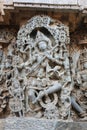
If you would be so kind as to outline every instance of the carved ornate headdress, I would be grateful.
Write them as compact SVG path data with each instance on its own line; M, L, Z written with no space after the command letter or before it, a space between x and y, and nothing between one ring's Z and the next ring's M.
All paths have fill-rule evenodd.
M49 38L46 37L42 32L38 31L37 30L36 41L38 42L42 41L46 41L47 42Z
M47 43L47 47L48 45L51 49L51 40L41 32L39 31L37 31L36 39L35 40L36 44L38 44L38 43L43 41L43 42Z

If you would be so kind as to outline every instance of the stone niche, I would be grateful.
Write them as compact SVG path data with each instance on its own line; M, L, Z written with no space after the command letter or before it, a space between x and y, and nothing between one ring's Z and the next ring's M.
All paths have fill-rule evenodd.
M6 51L3 51L1 44L0 49L0 77L1 75L0 84L1 89L0 92L0 101L1 99L0 105L1 113L6 107L6 102L9 110L9 116L26 117L30 117L48 119L67 120L81 118L82 120L86 119L86 115L87 110L86 106L87 90L86 85L87 87L87 58L85 54L85 59L82 58L87 51L87 50L84 46L82 54L80 50L73 53L71 47L69 33L69 28L61 23L61 22L53 19L47 16L41 15L43 16L36 16L32 18L24 25L18 30L17 39L15 35L11 40L11 44L7 45ZM75 94L77 86L79 89L79 96L81 91L83 95L83 102L80 103L77 99L78 99ZM4 96L4 88L8 95ZM84 104L83 106L82 108L82 104Z

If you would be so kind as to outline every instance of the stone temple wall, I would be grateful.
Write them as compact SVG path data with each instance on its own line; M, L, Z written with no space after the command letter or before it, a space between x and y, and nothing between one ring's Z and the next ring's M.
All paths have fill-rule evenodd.
M42 118L55 119L55 118L59 119L66 120L70 118L73 120L86 120L87 107L86 106L87 91L86 84L87 84L86 79L86 46L87 48L86 41L87 43L86 29L85 25L78 27L76 31L69 33L68 27L64 25L60 22L52 19L46 16L36 16L31 19L23 26L19 30L17 35L17 31L13 28L1 28L0 31L0 62L1 62L0 69L0 78L1 76L0 83L1 88L0 97L1 102L0 105L0 118L11 116L25 116Z
M0 130L11 130L24 129L26 124L26 130L31 130L36 128L38 130L50 129L57 130L61 130L65 128L68 129L85 130L87 126L86 127L87 115L87 27L85 23L80 23L77 28L73 31L69 31L69 27L62 23L62 22L52 18L46 15L38 15L33 17L25 24L19 29L13 26L9 27L10 26L4 26L0 27L0 118L7 118L0 120Z

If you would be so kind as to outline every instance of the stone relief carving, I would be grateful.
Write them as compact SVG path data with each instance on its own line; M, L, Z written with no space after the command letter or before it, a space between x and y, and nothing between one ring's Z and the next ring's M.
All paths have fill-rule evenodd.
M84 83L83 77L86 77L87 73L86 71L87 71L86 65L85 67L83 66L87 64L86 63L87 56L86 58L87 49L86 40L83 40L85 35L86 38L86 33L85 31L87 30L78 30L84 35L80 36L78 31L74 33L77 35L72 36L71 39L71 47L70 51L72 59L71 64L72 77L74 82L73 90L72 91L72 95L76 101L79 105L80 107L77 106L76 109L77 113L78 111L79 117L83 117L81 120L87 120L87 106L86 108L87 102L87 97L85 95L86 91L87 93L87 88L86 84L87 78L85 78L85 82ZM78 118L77 116L76 118L76 113L72 112L72 114L74 118L74 119ZM79 40L77 44L75 44L78 36L79 38ZM85 88L84 86L83 88L83 84L85 84ZM84 90L82 89L84 88Z
M15 36L15 31L12 29L13 30L9 29L0 29L0 117L4 117L4 116L9 114L9 110L8 107L10 96L6 83L10 75L9 74L11 73L12 65L12 56L11 58L8 54L6 57L7 50L6 52L7 49L6 48L10 42L12 43L15 38L16 34ZM8 110L7 114L5 113L6 109ZM12 50L12 45L9 46L11 46L10 51Z
M21 27L18 33L17 37L17 41L15 37L14 36L11 40L11 44L7 47L7 52L5 55L2 50L2 46L0 46L0 63L1 61L0 70L0 74L1 80L0 78L1 87L4 82L5 82L6 91L8 91L9 96L9 107L12 113L16 115L17 116L26 116L42 118L53 119L68 119L72 118L73 113L72 112L72 106L77 112L82 117L86 117L86 107L85 109L86 101L85 101L84 105L84 109L77 99L76 95L76 91L74 94L74 88L78 86L82 91L82 92L87 99L86 85L87 87L87 75L86 73L87 65L86 61L87 57L85 57L84 62L82 57L83 55L87 56L82 52L78 51L71 56L69 51L70 45L69 32L68 27L64 25L60 22L50 18L51 17L45 16L35 16L27 22L27 24ZM83 51L87 51L86 47ZM2 96L2 90L0 93L1 93ZM4 103L4 97L2 100L3 100ZM4 59L3 61L3 57L4 55Z
M10 107L13 112L22 112L23 115L27 113L29 113L31 116L51 118L56 118L56 113L58 118L65 118L70 115L69 114L70 109L71 105L70 96L71 90L70 86L71 82L70 70L69 65L69 53L67 49L67 47L69 43L69 35L68 28L62 24L60 23L56 23L56 21L46 16L37 16L32 19L23 27L19 30L18 34L16 47L15 52L14 59L12 63L13 69L12 71L13 75L11 79L11 86L8 86L10 94L13 95L14 106L18 105L14 100L18 100L21 104L22 105L19 104L19 110L12 107L11 103L10 102Z

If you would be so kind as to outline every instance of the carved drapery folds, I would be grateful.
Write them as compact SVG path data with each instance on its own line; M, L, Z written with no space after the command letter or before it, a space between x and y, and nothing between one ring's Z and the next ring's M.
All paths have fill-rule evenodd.
M76 70L77 64L79 65L79 60L76 60L78 63L73 60L74 58L75 57L71 57L73 62L71 62L70 54L69 49L70 51L70 45L69 32L68 27L64 25L60 22L50 18L51 17L45 16L36 16L32 18L25 25L21 27L17 35L17 39L15 43L15 38L14 36L11 42L12 42L7 48L7 52L4 59L5 59L5 65L3 68L3 63L1 57L0 58L0 62L2 62L1 67L1 71L5 72L5 77L4 77L1 72L1 78L5 83L6 91L8 91L9 95L9 107L12 113L13 113L18 116L42 117L44 118L51 119L69 119L71 115L71 106L73 106L80 114L84 114L83 110L76 101L73 96L72 91L75 84L76 86L75 79L76 76L76 83L78 80L78 75ZM4 55L1 46L1 50L0 55ZM79 59L79 52L77 58L78 59ZM0 92L1 95L3 93L1 92ZM0 80L1 86L2 84Z

